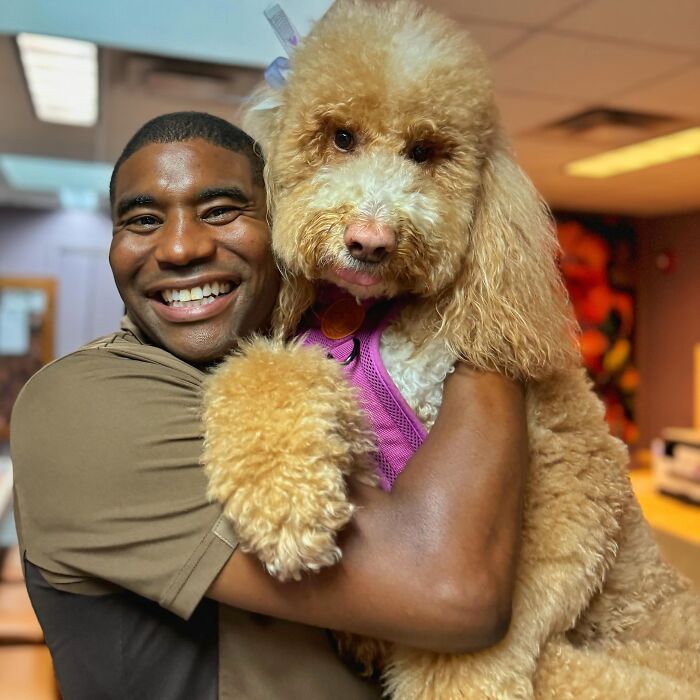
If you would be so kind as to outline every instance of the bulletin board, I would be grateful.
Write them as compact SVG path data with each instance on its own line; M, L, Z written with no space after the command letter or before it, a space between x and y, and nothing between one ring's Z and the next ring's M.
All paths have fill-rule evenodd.
M13 405L21 389L30 377L44 365L53 359L55 314L55 280L46 278L0 278L0 441L8 440L10 417Z

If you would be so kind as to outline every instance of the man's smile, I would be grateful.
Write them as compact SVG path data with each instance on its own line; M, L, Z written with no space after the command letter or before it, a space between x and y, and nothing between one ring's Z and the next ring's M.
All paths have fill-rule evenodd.
M205 297L186 300L179 300L166 303L161 296L148 299L156 312L164 320L177 323L194 322L212 318L228 308L238 296L239 286L232 287L231 283L221 283L227 291L220 291L218 295L209 295ZM180 290L173 293L187 295L193 291L202 293L201 287L196 287L191 290Z
M192 286L188 288L182 288L164 289L161 293L164 303L177 307L187 303L196 306L203 305L214 301L217 296L229 293L233 287L238 286L227 281L216 281L200 286Z
M183 280L167 280L149 288L147 295L149 302L159 316L165 320L178 323L199 321L211 318L227 308L232 301L236 298L240 283L238 278L210 276L206 278Z

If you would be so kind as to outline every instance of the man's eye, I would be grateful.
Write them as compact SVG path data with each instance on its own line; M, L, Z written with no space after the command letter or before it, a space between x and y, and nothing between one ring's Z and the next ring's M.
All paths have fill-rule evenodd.
M232 206L219 206L208 210L203 214L202 219L215 223L227 223L234 219L239 209Z
M149 215L143 215L134 218L129 221L129 225L133 225L139 227L149 227L157 225L159 222L157 218L153 216Z
M231 211L231 207L217 207L207 212L206 217L212 217L216 218L224 215Z

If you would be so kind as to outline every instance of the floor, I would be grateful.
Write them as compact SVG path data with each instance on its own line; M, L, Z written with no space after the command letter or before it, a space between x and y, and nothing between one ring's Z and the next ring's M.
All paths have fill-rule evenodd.
M645 516L651 526L662 553L669 562L695 582L696 586L700 589L700 506L686 503L675 498L657 493L654 487L651 471L644 469L631 472L632 484Z

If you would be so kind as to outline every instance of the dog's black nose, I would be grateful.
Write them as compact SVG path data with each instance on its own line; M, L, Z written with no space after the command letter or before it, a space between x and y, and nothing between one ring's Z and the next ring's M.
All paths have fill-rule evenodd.
M344 242L353 258L359 261L377 263L381 261L396 250L396 233L389 225L376 222L358 221L352 221L347 225L344 235Z

